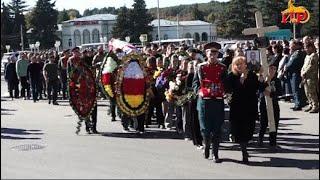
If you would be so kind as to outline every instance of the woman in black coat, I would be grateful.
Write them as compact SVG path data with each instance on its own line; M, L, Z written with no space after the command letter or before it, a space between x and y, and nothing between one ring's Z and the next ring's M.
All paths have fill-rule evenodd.
M263 84L259 82L256 74L251 71L247 71L246 59L242 56L238 56L233 59L231 66L232 71L228 74L225 86L226 93L231 94L231 99L229 103L230 109L230 117L231 133L234 137L236 142L240 144L244 163L248 163L248 154L246 149L247 147L248 141L252 139L255 128L255 122L258 118L258 100L257 93L260 87L263 88Z

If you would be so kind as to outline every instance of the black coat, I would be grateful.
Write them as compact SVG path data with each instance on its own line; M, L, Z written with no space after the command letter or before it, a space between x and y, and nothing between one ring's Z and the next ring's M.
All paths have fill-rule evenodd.
M251 71L249 71L247 78L243 84L240 83L240 75L236 75L231 72L228 75L226 79L225 88L225 92L232 94L232 97L229 105L230 107L230 115L231 133L235 138L235 142L247 142L252 139L253 134L255 129L255 122L258 118L258 98L257 94L259 89L262 89L266 86L258 81L258 77Z
M16 71L16 63L10 63L6 66L5 71L5 80L9 82L7 83L19 83L19 82Z

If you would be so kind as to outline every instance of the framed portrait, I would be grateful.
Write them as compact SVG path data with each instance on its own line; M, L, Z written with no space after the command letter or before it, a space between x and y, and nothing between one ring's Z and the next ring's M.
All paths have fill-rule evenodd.
M247 50L246 53L246 57L248 65L249 63L254 64L260 64L260 51L258 50Z

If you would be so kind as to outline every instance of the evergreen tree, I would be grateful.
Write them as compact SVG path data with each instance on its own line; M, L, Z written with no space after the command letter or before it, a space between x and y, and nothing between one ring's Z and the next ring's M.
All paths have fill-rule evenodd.
M26 10L25 8L28 7L25 5L25 1L21 0L11 0L11 1L8 5L8 7L10 11L10 15L13 19L13 25L11 30L10 28L11 33L10 37L8 39L13 50L14 49L20 49L21 47L20 42L21 44L21 25L22 27L22 34L25 40L25 33L26 30L25 25L25 18L23 14ZM26 41L24 41L24 42L26 46Z
M54 44L55 40L57 40L55 33L58 28L57 27L57 21L58 11L54 9L55 3L55 2L51 3L50 0L38 0L35 7L32 12L32 16L30 22L31 25L34 30L33 31L34 41L40 41L41 45L41 47L46 48L52 48Z
M199 10L198 4L195 4L192 8L192 16L193 20L199 20L204 21L204 16L203 12Z
M10 16L9 8L3 3L2 2L1 21L1 54L2 52L3 53L5 49L5 45L10 44L8 40L8 36L10 35L13 25L12 18ZM1 55L2 58L2 54Z
M319 34L319 0L309 0L305 1L301 1L301 3L299 3L299 7L301 5L306 7L310 13L310 18L308 22L300 25L301 27L301 31L300 33L301 37L306 35L313 36L318 36Z
M57 23L60 24L64 21L65 21L69 20L69 16L67 11L64 9L63 10L58 12Z
M152 31L152 27L148 25L152 20L152 19L151 15L147 12L146 5L144 0L134 0L133 8L132 12L133 26L133 30L132 28L133 33L132 38L131 36L132 41L137 43L140 42L139 38L141 34L148 34ZM149 40L151 39L149 38L148 38Z
M244 36L242 33L243 29L251 27L255 27L255 17L254 12L256 11L253 0L231 0L226 13L227 15L227 23L226 34L228 37L235 38L243 38Z
M133 34L132 29L133 25L133 21L131 15L131 10L127 8L124 6L125 7L121 7L119 11L115 25L113 28L112 33L113 37L122 39L123 41L127 35L128 36L132 37Z

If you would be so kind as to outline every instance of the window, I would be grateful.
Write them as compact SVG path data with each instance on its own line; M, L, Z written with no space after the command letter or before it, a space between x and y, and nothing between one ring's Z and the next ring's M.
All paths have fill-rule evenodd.
M92 32L92 42L95 43L99 43L100 42L99 31L100 30L94 29Z
M71 37L68 41L68 46L71 47L72 47L72 41Z
M74 42L75 46L80 46L81 44L81 35L79 30L75 30L74 33Z
M164 36L164 40L167 40L168 39L168 35L166 33Z
M185 38L191 38L192 37L190 33L186 33L185 36Z
M200 37L199 33L194 33L194 36L195 42L199 42L200 41Z
M90 34L89 30L85 29L83 32L83 44L91 43L90 42Z
M203 32L202 35L202 41L208 41L208 34L205 32Z

